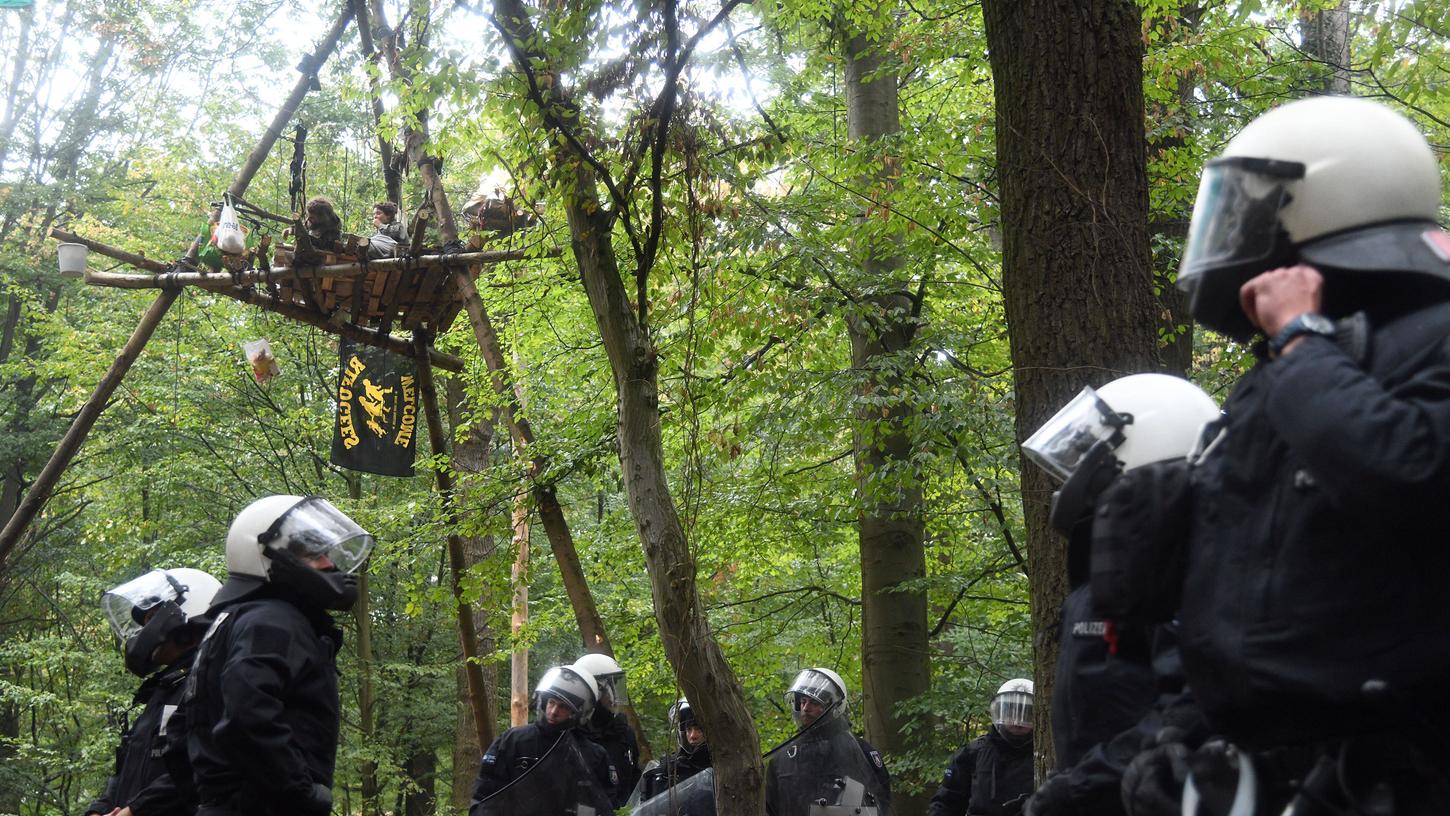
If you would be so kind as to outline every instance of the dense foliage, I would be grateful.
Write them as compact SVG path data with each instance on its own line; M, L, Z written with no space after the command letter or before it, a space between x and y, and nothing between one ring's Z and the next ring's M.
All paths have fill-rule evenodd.
M905 704L920 724L916 750L887 759L901 786L932 785L953 749L983 729L987 699L1004 678L1032 674L1009 362L998 267L990 74L977 4L930 0L900 4L888 43L901 72L901 134L882 146L900 169L889 203L861 183L871 159L847 141L838 28L854 4L785 0L739 7L701 43L683 73L659 191L666 226L645 295L659 346L666 459L714 629L745 688L767 747L792 732L781 694L799 667L836 667L860 697L860 573L855 530L865 491L923 489L933 690ZM363 811L363 775L377 770L379 810L449 812L453 766L466 781L477 757L454 749L463 689L444 541L448 530L426 465L408 480L356 475L330 465L336 338L192 289L168 315L0 579L0 813L78 813L103 784L134 687L96 605L101 591L156 566L193 566L224 574L222 543L231 517L252 498L273 492L326 494L382 542L368 569L372 663L359 661L355 620L341 659L345 701L337 799L348 812ZM292 67L331 20L306 4L244 1L227 8L169 0L38 0L30 10L0 10L0 455L7 517L153 295L90 287L55 274L54 225L160 260L180 256L296 76ZM538 214L537 225L491 244L568 249L570 237L545 173L551 148L482 4L387 6L405 41L411 84L366 63L351 32L297 118L308 127L308 192L333 197L348 229L361 233L384 190L376 134L393 140L424 110L456 210L480 179ZM656 628L645 570L614 452L614 385L571 256L497 265L478 284L513 362L511 371L579 548L585 571L655 752L672 750L666 710L678 695ZM1143 2L1155 249L1168 287L1201 162L1258 111L1321 86L1326 67L1303 49L1301 22L1336 2ZM460 472L457 528L483 553L465 585L484 626L486 665L501 723L508 722L508 653L527 646L533 674L577 656L580 636L540 526L532 526L528 624L510 635L511 514L529 468L495 417L499 401L462 317L437 343L468 362L450 390L450 438L465 449L485 440L486 465ZM593 153L614 178L627 178L661 83L662 11L652 3L543 4L537 23L584 110ZM1443 160L1450 140L1450 5L1400 0L1351 4L1351 91L1392 100L1427 129ZM909 260L900 275L922 294L917 348L886 359L903 393L863 392L867 371L853 370L845 322L868 308L860 254L891 240ZM851 455L859 406L912 402L910 464L858 480ZM1194 339L1194 376L1221 390L1243 363L1243 350L1202 335ZM281 144L248 195L267 210L288 211L288 150ZM257 384L239 345L264 336L278 352L282 376ZM677 4L686 37L716 14L718 3ZM365 726L356 703L365 676L381 701ZM654 200L638 189L623 210L640 224ZM379 81L386 115L374 123L369 72ZM421 203L415 174L405 183L405 211ZM1165 345L1189 331L1171 318L1162 327ZM621 225L614 238L623 257L638 251Z

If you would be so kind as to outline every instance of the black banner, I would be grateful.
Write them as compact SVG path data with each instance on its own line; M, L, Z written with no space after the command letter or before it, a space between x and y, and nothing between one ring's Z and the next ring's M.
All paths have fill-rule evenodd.
M333 464L353 470L389 476L412 476L415 453L415 431L418 420L418 394L415 364L412 359L342 338L340 345L340 371L337 395L337 417L331 459Z

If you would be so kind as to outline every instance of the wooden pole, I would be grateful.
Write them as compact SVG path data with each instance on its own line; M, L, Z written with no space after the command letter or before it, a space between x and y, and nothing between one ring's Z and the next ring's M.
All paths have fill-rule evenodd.
M23 533L48 499L54 487L133 363L143 349L161 320L179 295L179 290L163 290L151 305L91 396L82 407L58 446L37 477L0 534L0 570Z
M193 286L215 291L242 285L290 282L295 279L316 280L323 278L354 278L373 271L429 268L454 264L487 264L532 258L559 256L560 249L541 253L514 251L467 252L454 255L428 255L407 259L401 258L310 267L278 267L271 270L247 270L235 275L225 272L173 272L164 266L158 270L151 264L133 264L159 273L155 275L145 275L85 270L84 277L86 284L125 289L167 288L171 286ZM54 236L64 241L79 237L53 229ZM81 241L100 253L98 241ZM143 256L119 257L131 264L133 259L147 261ZM116 253L102 252L114 257Z
M350 1L323 39L302 65L302 75L257 144L247 158L228 191L231 196L242 197L254 176L258 172L273 146L293 116L316 79L317 72L330 56L354 14L354 9Z
M446 466L435 470L438 488L448 530L448 553L460 637L472 711L480 745L486 747L492 743L496 727L495 717L489 702L477 648L477 639L471 603L464 599L462 581L466 563L463 541L456 531L456 524L452 477ZM435 456L447 455L448 447L438 406L437 394L428 354L429 343L425 332L415 332L415 341L419 386L427 420L431 447Z
M124 377L179 294L179 288L165 288L148 309L134 332L80 412L0 534L0 571L23 533L48 499L56 484ZM315 78L315 72L331 53L353 13L350 4L311 57L310 70L305 72L227 191L238 198L243 195L284 126L292 117ZM194 239L186 255L187 261L194 261L200 242Z

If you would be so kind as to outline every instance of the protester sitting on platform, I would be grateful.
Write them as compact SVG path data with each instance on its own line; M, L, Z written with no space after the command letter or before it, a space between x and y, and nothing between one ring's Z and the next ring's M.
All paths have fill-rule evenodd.
M326 252L331 251L341 238L341 221L336 212L333 204L327 197L320 196L310 199L304 206L303 222L316 250Z
M373 205L374 234L368 237L367 257L371 259L394 257L400 253L400 249L404 244L403 224L398 220L398 206L391 202L379 202Z

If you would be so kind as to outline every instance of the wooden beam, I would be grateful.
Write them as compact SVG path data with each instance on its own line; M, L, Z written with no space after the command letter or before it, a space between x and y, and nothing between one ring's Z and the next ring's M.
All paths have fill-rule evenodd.
M164 289L152 303L135 330L73 422L0 534L0 570L4 570L7 559L22 535L39 512L115 391L166 313L179 295L180 287ZM293 116L314 79L317 68L327 60L354 13L350 3L310 58L310 70L306 71L232 182L227 192L239 198L243 195L284 126ZM195 261L201 239L193 241L186 254L187 261ZM132 255L137 260L146 261L143 256Z
M178 295L180 290L165 290L153 301L137 327L92 394L78 413L61 441L0 533L0 565L4 564L22 534L47 501L53 489L129 369Z
M220 273L207 276L218 284L225 283L225 287L206 287L216 293L284 316L331 333L410 357L415 355L413 342L350 324L333 324L324 315L291 303L281 301L265 293L234 287L228 274ZM142 276L87 271L87 276L110 276L126 278L141 278L153 282L151 286L122 288L145 288L180 289L189 273L171 273L169 266L137 254L132 253L58 229L52 229L51 236L63 241L82 243L95 252L159 274ZM430 349L430 357L435 367L457 373L463 372L463 361L457 357Z
M165 266L136 255L92 241L78 239L94 251L158 274L144 275L86 270L84 277L87 284L122 289L144 289L192 286L212 290L219 290L247 284L287 283L297 279L347 278L360 277L370 272L403 269L427 269L455 264L460 265L493 264L501 262L560 256L558 247L544 252L510 251L465 252L452 255L427 255L416 258L399 258L308 267L278 267L271 270L247 270L235 275L227 272L174 272ZM69 241L79 237L53 229L54 237Z
M323 315L295 304L281 301L263 292L249 289L233 289L229 290L217 290L217 294L236 300L340 336L411 358L417 358L416 348L411 341L349 323L333 324ZM461 374L464 369L463 359L438 351L429 345L428 358L434 367Z

